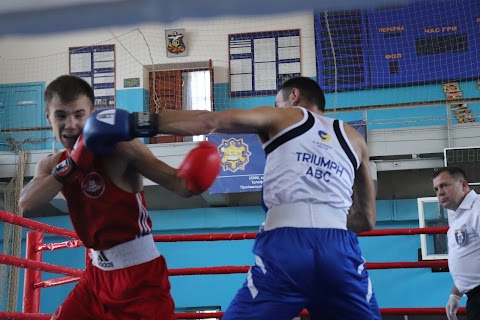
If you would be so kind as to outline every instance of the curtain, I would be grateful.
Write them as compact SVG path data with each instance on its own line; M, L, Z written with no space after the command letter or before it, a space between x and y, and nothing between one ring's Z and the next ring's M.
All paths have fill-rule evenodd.
M205 110L212 111L211 90L210 71L206 70L201 71L184 71L182 75L183 82L182 85L183 86L182 91L183 99L182 110ZM196 136L192 137L185 137L183 141L201 141L205 140L205 136Z

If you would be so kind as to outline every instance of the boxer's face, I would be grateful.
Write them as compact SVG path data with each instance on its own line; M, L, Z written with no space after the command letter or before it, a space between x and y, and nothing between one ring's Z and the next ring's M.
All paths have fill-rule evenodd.
M52 129L55 136L67 150L71 151L78 137L81 133L84 125L87 118L93 110L93 107L89 98L85 95L81 95L76 99L68 103L63 103L57 95L54 95L47 108L47 121L52 125Z

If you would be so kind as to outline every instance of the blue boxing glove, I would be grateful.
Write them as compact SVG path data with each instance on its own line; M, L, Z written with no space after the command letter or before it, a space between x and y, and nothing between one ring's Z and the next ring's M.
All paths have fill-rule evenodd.
M150 137L158 134L158 118L156 113L150 112L135 112L131 113L122 109L105 109L107 110L96 111L89 116L85 123L83 130L83 136L85 145L87 149L95 153L99 154L112 153L117 142L132 140L137 137Z

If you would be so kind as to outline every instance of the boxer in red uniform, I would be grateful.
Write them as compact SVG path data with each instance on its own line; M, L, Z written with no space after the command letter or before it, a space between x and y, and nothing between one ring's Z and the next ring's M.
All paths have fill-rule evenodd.
M97 112L84 130L85 124L94 107L94 92L87 82L77 77L66 75L58 78L49 84L45 92L46 115L54 134L66 150L44 158L38 163L34 177L21 192L20 205L24 212L46 204L60 191L64 194L73 226L77 234L91 254L92 260L87 266L83 276L52 318L65 320L82 319L151 319L174 320L174 303L170 294L170 286L165 259L157 249L152 236L152 224L146 208L142 182L143 176L184 197L204 192L212 184L221 167L216 147L207 142L202 142L187 155L178 170L157 159L146 145L134 137L153 135L158 133L158 119L147 113L133 113L123 112L124 121L114 121L115 110ZM97 130L100 125L108 125L102 132ZM90 150L86 148L84 140L89 140ZM149 124L150 118L157 120Z

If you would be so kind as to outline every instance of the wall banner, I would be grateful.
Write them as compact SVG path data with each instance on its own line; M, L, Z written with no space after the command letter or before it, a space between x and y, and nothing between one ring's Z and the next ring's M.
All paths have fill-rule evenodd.
M265 163L265 154L260 142L256 134L238 134L234 135L228 134L219 134L215 133L208 136L208 140L217 146L221 159L222 168L219 175L214 183L209 190L209 194L227 193L248 192L261 191L263 184L263 174Z

